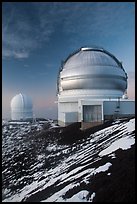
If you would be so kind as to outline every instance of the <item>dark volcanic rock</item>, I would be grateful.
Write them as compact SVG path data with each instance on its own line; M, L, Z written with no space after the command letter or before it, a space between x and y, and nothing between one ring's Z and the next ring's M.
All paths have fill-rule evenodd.
M116 158L111 161L112 165L109 169L109 173L111 173L110 177L105 173L101 173L96 175L92 178L91 179L90 187L94 193L96 191L96 195L92 202L135 202L135 145L133 145L132 148L125 151L120 149L115 152L116 156Z
M3 202L13 201L14 202L38 202L42 201L49 202L61 202L65 201L69 202L73 201L79 202L83 201L102 202L128 202L135 201L135 147L134 143L135 135L135 121L128 119L109 121L99 126L82 131L80 128L80 123L75 123L65 127L53 126L55 125L47 121L41 129L39 125L31 126L16 126L16 129L12 126L3 127L2 174ZM112 150L105 154L99 154L111 147ZM124 143L126 144L126 149L118 149L123 147ZM114 150L111 146L115 146Z

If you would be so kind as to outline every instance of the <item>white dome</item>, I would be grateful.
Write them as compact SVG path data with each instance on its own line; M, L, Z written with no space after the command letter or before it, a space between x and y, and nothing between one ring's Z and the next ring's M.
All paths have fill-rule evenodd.
M23 120L31 118L33 118L33 114L32 107L33 109L32 101L30 97L20 93L20 94L17 95L12 98L11 103L11 119L14 120Z
M58 82L58 92L60 96L66 96L87 95L91 97L102 98L106 98L110 97L114 98L121 97L127 88L127 75L119 60L114 56L110 53L102 48L97 48L83 47L68 57L63 64L60 71Z

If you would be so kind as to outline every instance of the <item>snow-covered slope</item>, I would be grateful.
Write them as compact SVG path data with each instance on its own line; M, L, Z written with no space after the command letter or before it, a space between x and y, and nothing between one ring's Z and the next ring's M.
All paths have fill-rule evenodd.
M116 167L116 162L120 160L120 156L129 150L131 150L135 143L135 118L128 120L117 120L113 122L107 127L97 131L84 138L70 144L59 144L60 137L65 129L56 126L50 121L46 130L42 130L42 126L37 123L36 131L32 131L33 127L24 125L20 130L10 131L10 126L3 126L3 147L2 151L3 161L2 165L3 169L2 176L3 174L3 203L8 201L13 202L21 201L40 202L91 202L95 200L99 194L95 190L95 185L99 183L98 179L96 183L95 177L97 180L100 175L109 180L109 186L111 183L111 177L113 172L113 168ZM70 135L73 136L73 129Z

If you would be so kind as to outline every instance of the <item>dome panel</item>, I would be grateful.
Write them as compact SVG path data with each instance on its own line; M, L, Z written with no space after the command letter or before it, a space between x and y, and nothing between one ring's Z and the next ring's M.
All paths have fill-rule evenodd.
M114 58L113 58L109 55L101 50L94 50L90 49L92 50L84 50L84 51L82 50L79 52L70 57L65 63L64 65L64 69L70 69L74 67L79 66L85 65L87 66L98 65L102 66L100 65L111 66L115 66L119 67L118 61Z

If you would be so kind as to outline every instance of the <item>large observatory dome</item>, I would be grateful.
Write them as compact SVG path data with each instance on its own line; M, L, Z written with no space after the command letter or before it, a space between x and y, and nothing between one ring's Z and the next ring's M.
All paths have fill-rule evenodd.
M101 48L97 48L83 47L69 56L62 65L59 75L58 84L58 93L60 97L63 96L75 97L80 96L88 96L94 98L116 98L121 97L127 88L127 75L121 63L117 58L107 51Z
M32 109L33 108L32 101L30 97L24 94L21 94L21 93L17 95L12 98L11 103L11 119L14 120L24 120L28 119L33 118L33 114Z

